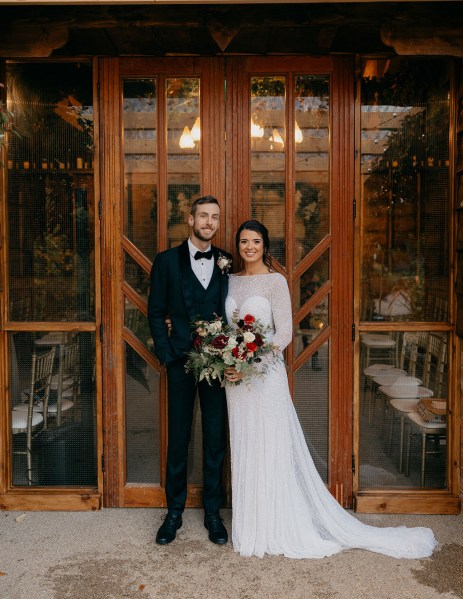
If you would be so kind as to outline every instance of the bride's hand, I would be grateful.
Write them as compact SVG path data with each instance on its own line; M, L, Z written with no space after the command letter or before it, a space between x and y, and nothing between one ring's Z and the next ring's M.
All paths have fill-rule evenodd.
M224 373L226 380L232 382L236 382L242 379L243 378L243 374L239 372L233 367L229 367L225 369Z

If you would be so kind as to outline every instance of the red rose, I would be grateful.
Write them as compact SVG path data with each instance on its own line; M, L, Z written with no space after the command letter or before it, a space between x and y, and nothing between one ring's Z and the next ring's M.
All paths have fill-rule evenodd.
M255 334L255 338L254 342L258 347L262 347L264 343L263 339L262 338L259 334Z
M196 336L194 340L193 341L193 346L198 352L202 348L203 342L202 338L200 336Z
M239 358L240 356L239 348L238 347L234 347L232 351L232 355L236 358Z
M226 347L228 343L229 338L224 335L220 335L218 336L212 340L211 345L216 349L222 349Z
M249 314L248 314L244 316L244 322L249 325L255 322L255 317Z
M253 342L249 342L251 343L247 343L246 346L248 351L253 353L257 350L258 346Z

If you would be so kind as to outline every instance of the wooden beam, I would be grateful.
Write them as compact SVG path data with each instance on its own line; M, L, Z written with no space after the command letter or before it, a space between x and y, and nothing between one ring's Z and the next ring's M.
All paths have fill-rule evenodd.
M354 498L354 510L359 513L418 514L456 514L460 513L461 503L460 498L449 494L447 492L419 491L412 489L405 491L382 491L379 489L374 491L357 493Z
M463 57L463 23L458 26L453 23L438 23L422 25L409 22L401 24L395 23L381 26L381 39L384 44L391 47L400 55L445 55Z
M207 28L211 36L219 47L221 51L225 51L228 46L242 26L242 17L241 13L234 11L218 12L214 11L210 11L206 18L206 22Z

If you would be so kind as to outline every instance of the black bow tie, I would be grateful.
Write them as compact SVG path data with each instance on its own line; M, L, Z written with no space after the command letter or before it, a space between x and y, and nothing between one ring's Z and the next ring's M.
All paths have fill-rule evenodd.
M211 259L213 255L213 251L212 249L210 250L205 252L197 251L194 256L194 259L197 260L204 258L205 259Z

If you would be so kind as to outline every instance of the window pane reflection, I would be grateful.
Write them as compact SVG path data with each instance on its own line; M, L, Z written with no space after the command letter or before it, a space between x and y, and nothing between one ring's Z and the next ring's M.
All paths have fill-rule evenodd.
M448 334L429 331L374 334L366 333L361 335L360 412L360 487L411 487L446 488L447 412L448 386Z
M95 339L92 333L72 333L52 331L47 333L14 333L9 336L11 393L10 398L12 445L12 483L16 486L34 485L39 486L97 486L95 439Z
M326 341L316 353L307 360L296 373L294 377L294 393L293 400L304 434L310 452L318 472L326 484L328 480L328 420L329 398L329 345Z
M156 79L141 79L139 80L124 80L123 88L124 182L124 222L123 229L126 236L146 256L151 259L155 254L157 247L157 217L158 213L157 176Z
M11 136L8 152L8 186L10 319L22 321L82 321L94 319L94 222L93 143L92 66L84 63L68 64L42 64L38 78L35 64L8 64L7 69L9 108L15 115L15 126L21 137Z
M286 200L285 177L285 145L286 79L282 77L251 77L251 86L250 110L251 114L250 132L251 138L251 204L253 217L265 224L269 231L270 243L270 252L281 264L286 265Z
M397 320L416 321L448 320L449 241L448 237L449 189L449 108L450 78L446 61L425 61L398 59L394 61L366 60L363 65L361 123L362 231L362 280L361 319L371 321Z
M148 291L150 283L150 276L128 253L124 252L124 273L125 281L142 297L147 301L148 297Z
M148 319L128 298L125 298L124 324L143 344L148 349L153 353L154 346L149 328Z
M306 76L295 77L295 150L296 154L295 215L295 255L296 265L320 241L329 233L329 103L330 99L329 80L326 76Z
M168 154L167 158L168 186L167 211L168 215L168 247L177 246L189 236L188 219L192 203L200 196L200 162L201 140L200 93L200 78L176 78L167 80L166 85L167 107L167 126Z
M146 362L129 344L125 344L126 352L126 443L127 483L147 483L160 484L160 422L159 415L160 381L160 374L149 366Z

